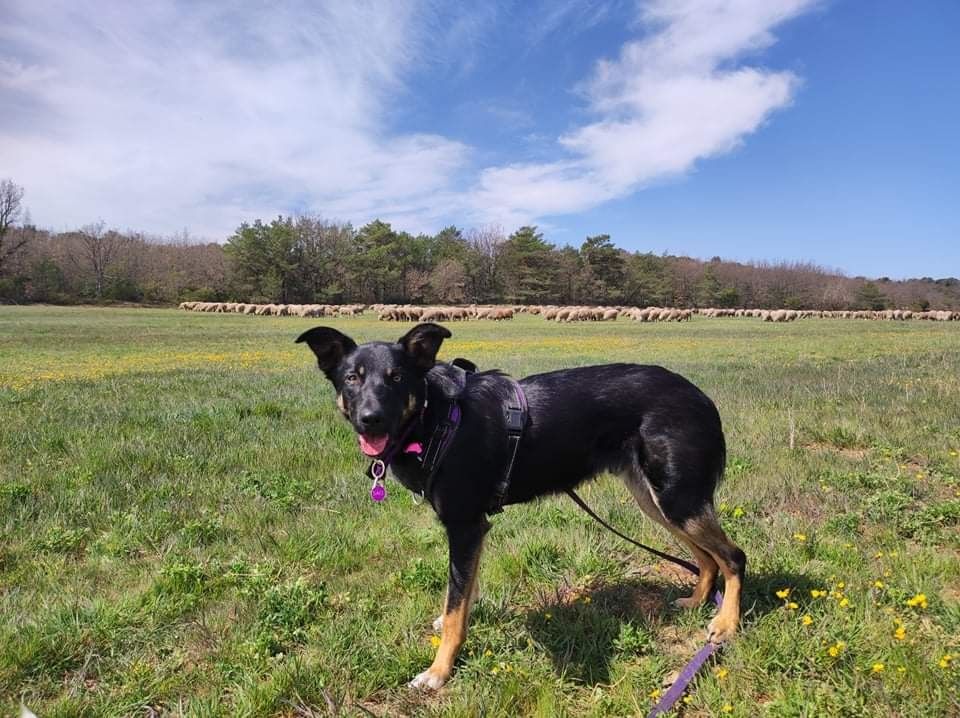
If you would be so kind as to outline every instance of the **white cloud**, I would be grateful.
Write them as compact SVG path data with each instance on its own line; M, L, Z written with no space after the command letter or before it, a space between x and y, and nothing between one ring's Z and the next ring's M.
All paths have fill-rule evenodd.
M688 171L696 161L730 151L792 99L799 81L792 73L751 66L744 56L774 43L773 28L810 7L815 0L656 0L642 4L638 21L645 35L621 48L617 58L599 62L580 89L591 119L553 141L551 161L470 169L475 153L460 141L435 134L397 134L389 128L393 103L409 99L406 83L413 70L453 67L465 76L485 52L497 52L490 37L501 31L497 6L465 13L429 0L252 5L100 2L95 8L61 0L8 0L0 33L0 174L27 187L27 202L40 225L71 229L102 217L111 225L167 234L188 226L194 235L223 238L241 221L302 209L357 222L380 216L413 231L433 229L450 222L516 224L582 211L633 192L653 181ZM607 2L591 6L590 14L567 2L551 15L548 35L564 22L595 22L610 10Z
M558 151L566 150L563 160L483 169L471 205L474 217L511 223L534 221L545 216L582 211L630 193L651 182L688 171L696 161L728 152L759 128L772 112L789 104L800 80L793 74L733 64L744 54L771 45L773 27L815 5L814 0L656 0L643 4L640 18L649 31L644 38L624 45L617 59L600 61L584 90L590 109L599 118L558 138Z
M403 89L403 76L419 54L413 8L394 2L261 7L246 4L242 12L222 9L218 4L99 3L95 12L74 4L15 2L0 31L0 101L11 110L0 123L0 172L28 188L27 199L38 222L73 228L101 216L110 224L167 233L188 225L194 233L222 237L241 220L267 216L301 206L343 219L374 215L380 207L407 213L429 208L467 157L467 148L458 142L430 134L391 137L383 127L389 99Z

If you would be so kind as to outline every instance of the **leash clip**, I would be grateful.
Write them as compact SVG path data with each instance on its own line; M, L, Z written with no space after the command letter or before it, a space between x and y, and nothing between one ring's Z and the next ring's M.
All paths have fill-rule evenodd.
M367 474L373 481L370 492L370 496L372 500L379 503L385 500L387 494L385 486L384 479L386 472L386 463L380 459L376 459L370 463Z

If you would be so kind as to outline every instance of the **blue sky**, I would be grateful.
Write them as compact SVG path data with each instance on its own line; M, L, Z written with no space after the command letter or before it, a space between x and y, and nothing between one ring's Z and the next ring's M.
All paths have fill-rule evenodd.
M79 3L38 0L5 0L0 37L0 175L22 184L34 223L67 230L96 220L161 235L182 231L223 241L241 221L305 211L360 224L378 216L412 232L500 224L508 233L524 222L538 224L551 242L577 245L589 234L606 233L626 249L748 260L808 260L858 276L960 276L960 45L950 31L960 26L960 3L949 0L855 2L851 0L668 0L589 2L421 2L181 3Z

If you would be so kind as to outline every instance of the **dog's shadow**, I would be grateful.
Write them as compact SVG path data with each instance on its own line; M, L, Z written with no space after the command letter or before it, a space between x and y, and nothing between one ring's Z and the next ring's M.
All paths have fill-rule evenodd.
M588 686L609 683L611 662L618 656L645 655L665 650L680 664L693 655L706 639L706 627L714 612L712 604L691 612L674 606L673 601L690 593L691 585L675 581L665 584L660 579L628 578L613 584L606 584L582 591L560 586L551 594L542 596L536 607L526 612L525 623L532 637L549 651L556 673ZM742 598L742 634L750 631L750 626L761 617L775 610L784 610L785 601L776 595L776 591L789 587L800 604L800 612L812 588L821 588L824 582L786 571L772 570L748 575Z

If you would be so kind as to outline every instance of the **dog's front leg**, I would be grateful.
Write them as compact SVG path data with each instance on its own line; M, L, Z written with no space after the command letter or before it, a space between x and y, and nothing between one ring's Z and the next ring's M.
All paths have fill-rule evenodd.
M446 526L449 546L449 570L447 594L442 619L441 642L432 665L409 683L412 688L439 689L449 678L457 655L466 638L467 626L475 591L483 539L490 525L482 518L477 522L450 524Z

